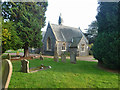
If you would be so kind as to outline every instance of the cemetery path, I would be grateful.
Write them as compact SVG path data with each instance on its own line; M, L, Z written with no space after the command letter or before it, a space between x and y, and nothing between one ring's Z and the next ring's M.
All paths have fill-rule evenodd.
M79 56L81 57L76 57L77 60L88 61L99 62L96 60L95 59L93 56ZM52 58L54 58L54 56L49 56L43 55L43 57ZM68 56L65 58L70 59L70 57ZM60 56L59 58L61 58Z
M98 62L98 60L95 60L93 56L79 56L81 57L76 57L77 60L88 61ZM31 57L35 56L36 58L41 56L38 54L30 54L30 58ZM43 57L52 58L54 58L54 56L51 56L43 55ZM23 53L19 53L20 56L23 56L25 54ZM16 53L10 53L10 55L16 55ZM70 59L70 57L68 56L65 58ZM6 52L5 54L7 54ZM60 56L59 58L61 58Z

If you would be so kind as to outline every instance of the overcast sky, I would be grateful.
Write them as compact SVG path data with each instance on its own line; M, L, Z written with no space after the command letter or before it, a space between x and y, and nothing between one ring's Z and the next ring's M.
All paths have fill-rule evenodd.
M58 24L58 19L61 12L63 20L63 22L64 20L63 25L68 26L74 27L76 28L80 27L83 32L84 30L84 29L88 28L88 26L92 21L96 20L95 16L97 15L97 7L98 5L97 0L48 0L48 5L46 13L46 26L41 30L46 30L48 23L49 20L51 22L49 23Z

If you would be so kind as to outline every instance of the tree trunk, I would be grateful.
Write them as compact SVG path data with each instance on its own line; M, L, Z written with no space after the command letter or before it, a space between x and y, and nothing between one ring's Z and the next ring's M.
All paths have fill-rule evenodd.
M98 61L98 66L103 66L103 62L99 60Z
M28 44L25 44L24 49L24 57L28 57L29 55Z

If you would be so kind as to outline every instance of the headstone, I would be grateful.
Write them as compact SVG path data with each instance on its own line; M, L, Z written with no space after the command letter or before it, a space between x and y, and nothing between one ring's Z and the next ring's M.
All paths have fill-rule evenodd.
M9 83L11 78L12 72L12 64L10 60L6 59L4 60L2 60L2 88L8 88Z
M8 52L8 60L11 60L11 56Z
M25 59L23 60L21 60L21 71L25 73L29 73L29 61Z
M41 52L40 53L40 60L44 60L44 59Z
M61 60L62 62L66 62L66 57L65 52L62 52L61 55Z
M70 62L74 64L76 64L76 48L71 48L70 53Z
M59 57L57 51L57 44L55 44L54 53L54 61L58 62L59 61Z

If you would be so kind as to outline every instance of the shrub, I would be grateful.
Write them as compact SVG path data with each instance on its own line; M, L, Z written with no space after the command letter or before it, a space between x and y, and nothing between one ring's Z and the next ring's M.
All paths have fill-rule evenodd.
M102 65L111 69L118 69L118 68L120 65L120 59L119 61L120 56L118 52L118 48L119 50L118 46L120 46L120 37L118 37L118 33L116 32L112 32L110 33L100 33L96 39L96 40L93 46L93 53L94 57L98 60L98 62L102 64Z
M92 46L93 48L93 43L92 43L88 45L89 47L89 55L93 55Z

